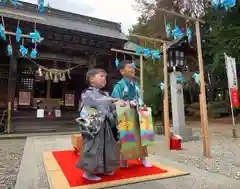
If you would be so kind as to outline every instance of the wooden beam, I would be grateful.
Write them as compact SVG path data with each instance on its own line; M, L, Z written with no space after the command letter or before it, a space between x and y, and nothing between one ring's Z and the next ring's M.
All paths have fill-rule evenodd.
M140 39L141 39L154 42L164 43L165 41L165 40L153 38L139 35L135 34L130 34L130 36L139 38Z
M177 13L173 11L167 10L162 8L158 8L155 10L159 11L169 14L179 17L183 18L183 19L192 21L196 22L197 21L204 24L206 22L204 20L195 18L188 16L178 13Z
M113 48L111 48L111 51L116 52L117 52L130 55L136 56L140 56L140 55L134 52L122 50L117 49Z
M70 57L65 55L52 53L45 53L39 52L36 59L45 60L53 60L58 61L67 62L80 65L87 65L88 63L88 62L87 58L83 59L85 58L77 57Z
M14 32L5 31L5 34L8 35L16 36L16 33ZM22 38L29 38L30 39L28 35L26 34L22 34ZM45 39L41 37L41 40L43 40Z
M44 40L40 45L45 45L49 47L52 47L53 48L57 46L62 48L63 49L69 49L77 51L87 52L98 53L104 55L111 55L111 54L108 49L98 48L90 47L86 45L74 44L68 43L61 41Z

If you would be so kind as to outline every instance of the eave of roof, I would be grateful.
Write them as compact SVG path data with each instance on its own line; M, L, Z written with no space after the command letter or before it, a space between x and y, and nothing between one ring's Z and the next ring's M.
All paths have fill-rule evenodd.
M23 6L18 8L10 7L12 6L7 6L0 2L0 10L1 16L12 18L14 19L28 21L55 27L61 28L78 31L86 33L108 37L123 40L128 40L125 36L121 31L121 24L95 18L68 12L50 8L46 8L46 13L42 15L39 14L37 10L37 5L32 4L28 3L22 2Z

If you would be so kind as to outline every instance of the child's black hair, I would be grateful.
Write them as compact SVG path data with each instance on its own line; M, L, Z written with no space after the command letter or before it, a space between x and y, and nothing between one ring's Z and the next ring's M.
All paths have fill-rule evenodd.
M89 70L88 71L86 74L86 80L87 84L90 84L90 78L93 77L99 73L104 73L107 77L107 74L105 70L98 68L94 68Z
M120 62L118 66L119 71L120 70L124 69L127 64L132 64L132 61L130 60L124 60Z

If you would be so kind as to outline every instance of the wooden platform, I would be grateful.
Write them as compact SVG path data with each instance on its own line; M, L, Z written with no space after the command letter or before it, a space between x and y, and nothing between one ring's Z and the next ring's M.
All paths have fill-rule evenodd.
M83 186L71 187L70 186L60 167L55 159L52 154L52 152L44 152L42 155L45 168L49 183L50 189L99 189L130 184L148 181L161 179L165 179L175 177L187 175L190 174L183 171L175 169L174 168L159 164L154 164L155 166L168 171L168 172L155 175L146 176L133 178L125 179L114 181L105 182L96 184L87 185Z

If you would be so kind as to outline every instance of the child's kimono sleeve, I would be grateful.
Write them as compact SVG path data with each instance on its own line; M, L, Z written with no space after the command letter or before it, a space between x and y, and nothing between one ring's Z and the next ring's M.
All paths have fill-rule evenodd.
M99 112L106 118L109 119L110 122L116 122L116 118L115 113L116 113L115 111L111 111L111 103L108 96L102 95L97 95L95 91L93 91L87 90L86 92L82 94L82 101L84 106L86 106L94 108Z
M111 95L113 98L117 98L122 99L123 97L123 95L121 94L123 94L121 86L118 82L114 87L114 88Z

